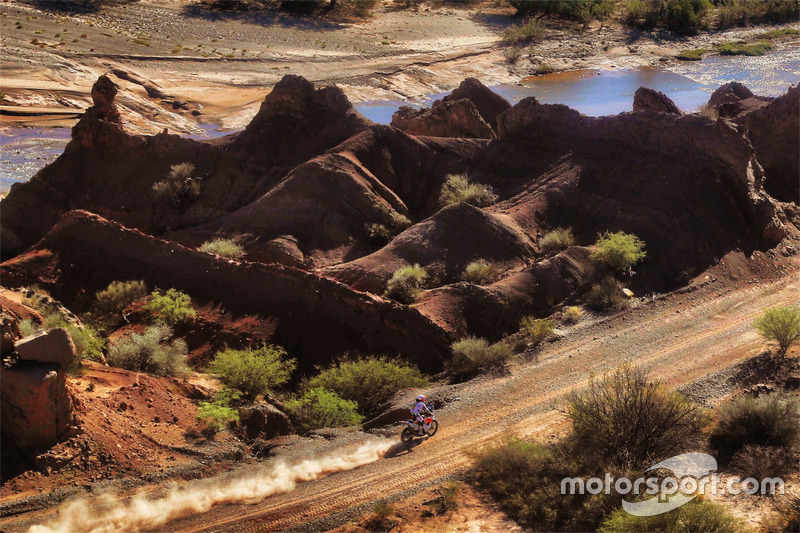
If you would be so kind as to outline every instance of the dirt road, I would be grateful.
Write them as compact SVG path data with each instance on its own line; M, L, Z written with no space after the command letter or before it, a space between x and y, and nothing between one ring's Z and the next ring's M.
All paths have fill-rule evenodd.
M762 280L733 288L730 283L712 282L697 290L639 302L635 307L613 317L588 320L566 331L564 339L547 345L539 354L539 360L517 363L506 376L479 378L447 392L452 400L436 413L441 425L437 436L408 449L398 445L383 459L359 468L300 485L295 491L273 497L254 505L226 505L167 524L163 529L173 531L265 531L288 530L315 531L337 526L378 499L403 497L470 467L470 454L501 437L514 434L542 441L554 437L566 424L559 406L565 394L586 384L590 378L626 363L644 367L671 387L680 387L760 353L765 344L752 328L752 319L766 307L797 302L800 297L800 281L795 268L778 279ZM46 522L54 514L50 511L0 522L3 531L23 531L29 524ZM731 392L712 381L703 392L712 402Z

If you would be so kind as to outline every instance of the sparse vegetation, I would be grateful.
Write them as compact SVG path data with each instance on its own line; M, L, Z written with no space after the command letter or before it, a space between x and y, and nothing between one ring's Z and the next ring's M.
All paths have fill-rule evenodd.
M132 333L111 343L109 348L108 361L110 365L119 367L134 371L141 371L163 376L171 376L182 375L188 371L185 361L187 350L186 342L181 339L174 339L171 329L162 325L149 327L142 333Z
M334 392L321 387L307 389L300 398L292 400L286 403L286 408L296 419L301 427L307 430L328 427L339 427L357 425L363 421L363 416L357 413L357 403L342 398Z
M415 300L418 294L423 287L428 275L425 269L418 264L411 266L403 267L395 271L387 283L387 287L385 295L402 303L410 304Z
M323 388L334 392L343 398L356 403L358 407L358 412L366 416L375 416L400 389L428 386L429 382L416 367L404 361L382 357L363 357L365 358L341 359L328 367L320 370L319 374L304 384L304 389Z
M196 418L206 425L212 435L223 429L231 423L239 420L239 416L236 410L226 406L211 402L199 402Z
M704 412L681 395L668 389L659 383L649 383L647 374L643 370L624 368L591 382L587 390L569 395L567 409L574 428L574 437L581 447L592 451L610 463L620 466L644 467L647 462L660 459L686 450L707 423L707 417Z
M773 394L755 398L751 396L741 396L720 406L719 411L719 419L710 436L711 447L717 452L721 460L728 460L735 454L749 445L779 448L785 453L800 442L800 413L797 400L785 398Z
M769 340L773 340L777 342L779 347L778 355L784 356L791 345L800 338L800 308L792 306L784 306L771 308L767 310L754 322L754 326L762 336Z
M95 296L95 309L102 315L113 315L118 317L126 307L137 301L146 297L148 292L146 284L140 280L135 281L115 281L110 283L107 288L97 292Z
M522 24L516 25L512 25L505 29L501 34L501 40L506 44L515 45L531 43L540 40L544 35L544 28L538 20L532 18L525 20Z
M770 0L766 1L756 0L728 0L719 6L717 13L717 29L723 29L738 26L744 26L762 23L796 22L800 17L800 4L795 0Z
M771 40L774 39L778 39L794 37L800 37L800 30L792 28L782 28L784 29L773 30L765 32L757 36L758 38Z
M575 241L573 231L569 228L557 228L543 235L539 242L542 252L549 255L573 246Z
M481 259L472 262L467 265L462 278L465 281L476 284L485 284L494 280L498 273L496 267L487 261Z
M580 307L576 306L570 306L565 309L562 314L562 318L565 324L573 324L579 321L583 316L584 312Z
M550 64L545 62L541 62L534 71L534 75L546 75L555 72L555 68Z
M552 321L545 319L537 319L531 316L522 317L520 324L520 331L522 332L529 343L535 346L542 343L553 335L555 330L555 326Z
M593 20L605 21L612 13L618 0L509 0L510 4L516 8L518 15L543 17L548 16L572 20L585 24Z
M757 479L774 478L786 478L789 474L798 471L797 454L792 450L787 450L781 447L750 445L745 445L742 449L734 454L730 461L730 470L743 479L750 477Z
M681 52L676 55L676 58L680 60L691 61L700 61L709 50L702 48L698 49L688 49Z
M229 259L237 260L242 258L246 254L243 248L231 239L218 238L203 243L198 249L200 251L211 254L220 256Z
M454 175L448 176L440 194L440 203L446 206L461 203L467 203L479 207L485 207L497 202L498 197L491 186L472 182L464 174Z
M151 299L144 307L153 317L156 322L165 324L172 327L179 323L192 319L196 316L196 312L191 305L191 298L186 294L171 287L166 292L154 291L151 295Z
M627 304L627 299L615 278L611 275L607 275L599 282L592 285L586 297L586 303L593 308L599 310L617 309L623 307Z
M682 33L694 33L706 26L706 19L713 5L707 0L634 0L626 3L626 22L631 25L644 28L652 28L658 25L663 26L670 30Z
M590 259L598 265L615 274L627 274L631 272L633 266L646 257L645 244L635 235L622 232L607 232L600 235L590 255Z
M227 349L216 354L208 369L212 373L217 374L221 380L226 386L240 391L247 400L254 400L258 395L267 393L287 383L297 365L295 359L288 358L284 349L275 345L265 344L258 348L237 350L233 349Z
M455 343L451 347L453 354L452 358L445 365L448 373L457 378L467 377L482 371L501 368L513 357L513 350L506 344L501 342L491 345L485 339L469 336Z
M615 511L598 529L598 533L639 533L645 531L656 531L660 533L691 533L695 532L712 533L740 533L747 530L741 522L735 517L722 505L706 501L694 500L670 512L652 516L640 517L632 515L622 509Z
M383 222L377 223L369 223L365 225L365 229L369 237L375 244L384 245L388 243L398 234L413 224L409 218L394 210L391 210L386 212Z
M718 44L721 55L764 56L773 46L769 43L765 42L749 44L743 41L729 42L731 41Z
M196 199L199 195L201 191L202 183L201 179L195 175L195 168L193 164L189 163L181 163L172 166L166 178L155 183L152 187L152 189L158 198L167 200L177 207L184 207Z

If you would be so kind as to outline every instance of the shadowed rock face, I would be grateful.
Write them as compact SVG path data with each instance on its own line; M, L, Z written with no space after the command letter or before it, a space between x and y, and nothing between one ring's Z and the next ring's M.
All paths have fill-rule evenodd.
M747 87L740 83L736 82L732 82L718 88L711 96L706 108L716 111L717 115L722 118L732 118L765 106L774 98L767 97L755 96Z
M468 99L474 104L483 119L494 129L496 129L498 116L512 107L510 103L504 98L488 88L475 78L467 78L449 95L444 98L444 101L453 101L463 99Z
M256 315L273 318L277 324L272 342L279 343L297 358L301 372L312 372L315 365L327 363L331 358L349 350L359 350L365 353L399 354L428 371L438 371L447 352L448 335L412 308L357 292L337 282L289 267L251 263L234 263L166 241L157 239L83 211L69 212L31 251L0 265L0 273L6 286L20 286L39 279L59 300L78 308L91 302L91 295L114 280L141 279L151 286L176 288L188 293L199 302L220 304L231 313Z
M645 87L641 87L635 92L633 103L633 112L644 111L650 111L673 114L680 116L684 114L672 100L663 93Z

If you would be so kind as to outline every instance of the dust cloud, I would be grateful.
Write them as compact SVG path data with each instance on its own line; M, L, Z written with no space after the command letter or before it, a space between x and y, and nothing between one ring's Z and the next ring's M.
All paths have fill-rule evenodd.
M298 482L309 481L332 473L349 470L377 461L394 445L388 441L373 440L364 443L354 450L345 450L317 459L307 460L294 464L280 462L270 467L263 467L243 477L223 480L209 479L174 487L164 497L152 498L139 494L128 501L109 495L67 501L60 507L57 518L48 524L31 527L27 533L104 533L150 529L181 517L208 512L214 505L233 503L257 503L272 495L293 491Z

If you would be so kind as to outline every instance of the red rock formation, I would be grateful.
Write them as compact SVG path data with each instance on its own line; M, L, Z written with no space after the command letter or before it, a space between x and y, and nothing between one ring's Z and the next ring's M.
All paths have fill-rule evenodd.
M417 110L407 106L403 106L393 115L391 125L409 134L438 137L475 138L485 138L489 139L495 136L492 127L484 121L475 105L468 99L447 101L438 101L429 109L421 109Z
M710 98L707 107L715 111L719 117L726 118L732 118L766 106L773 99L768 97L755 96L747 87L738 82L731 82L722 86L715 91Z
M0 274L7 285L38 283L46 287L60 300L77 308L91 300L91 295L115 279L142 279L151 286L172 287L185 291L200 303L215 302L231 313L272 317L277 324L273 341L285 346L290 353L298 358L300 371L311 372L315 365L327 363L332 357L353 349L368 353L400 354L427 371L437 371L448 352L449 336L415 310L399 304L354 291L343 284L285 266L231 262L166 241L154 238L85 212L74 211L67 214L39 244L27 253L0 265Z
M672 100L663 93L644 87L640 87L635 93L633 103L633 112L648 111L652 111L662 113L667 113L680 116L684 114Z
M480 81L474 78L467 78L449 95L442 100L447 101L453 101L463 99L467 99L471 101L478 110L482 118L494 129L496 129L498 116L509 109L511 105L507 100L482 84Z

